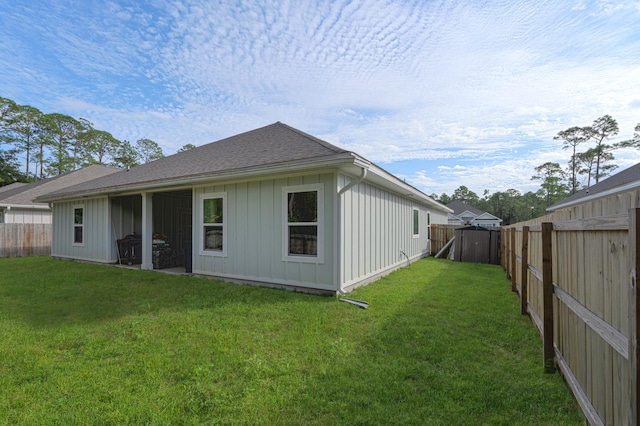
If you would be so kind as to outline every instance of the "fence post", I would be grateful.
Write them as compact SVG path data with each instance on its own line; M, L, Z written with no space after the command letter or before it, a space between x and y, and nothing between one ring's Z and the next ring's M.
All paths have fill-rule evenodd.
M505 252L505 262L504 266L505 268L506 278L510 280L511 275L510 266L511 247L510 246L510 234L511 230L512 229L509 228L505 229L504 247L505 246L504 254Z
M505 237L504 228L500 226L500 264L506 271L507 267L507 266L504 259L505 259L505 255L504 242Z
M629 424L640 425L640 415L639 411L640 403L640 371L639 367L640 363L640 318L638 310L640 306L640 293L637 288L638 280L637 276L640 270L640 208L629 209L629 268L630 272L629 287L629 370L630 376L629 385L629 398L630 402L629 411Z
M516 229L514 226L511 230L510 242L511 248L511 288L512 292L517 292L517 285L516 256Z
M521 315L528 315L528 258L529 260L528 251L528 240L529 226L523 226L522 237L521 265L521 292L520 296L521 302Z
M542 240L543 280L543 352L545 373L555 374L555 353L553 345L554 341L553 330L553 296L554 290L553 286L552 261L552 239L553 223L546 222L542 224Z
M506 228L504 232L504 255L505 257L504 262L504 266L507 280L508 279L510 279L510 270L509 272L510 260L509 262L510 257L509 236L510 228Z

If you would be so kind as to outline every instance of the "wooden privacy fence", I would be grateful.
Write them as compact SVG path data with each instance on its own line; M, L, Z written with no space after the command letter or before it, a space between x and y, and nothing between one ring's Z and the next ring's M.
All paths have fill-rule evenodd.
M19 257L51 255L51 246L52 224L30 224L8 223L2 223L0 226L0 258L5 257Z
M640 300L637 288L637 274L640 269L640 208L631 208L627 213L568 220L560 215L550 215L540 220L502 228L502 264L511 282L511 289L520 296L522 314L528 314L542 336L544 369L551 374L557 367L565 378L589 424L628 425L640 425L639 402L639 384Z
M430 229L431 253L438 253L455 234L455 229L460 227L460 225L451 225L435 224L431 224Z

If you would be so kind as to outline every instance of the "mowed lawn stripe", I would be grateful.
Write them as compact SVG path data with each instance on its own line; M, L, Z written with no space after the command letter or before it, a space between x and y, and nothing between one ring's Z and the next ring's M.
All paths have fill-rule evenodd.
M426 258L349 294L350 298L368 301L368 310L328 297L226 283L206 279L35 257L0 260L0 424L277 424L290 425L365 424L369 425L408 424L505 424L584 424L576 404L560 376L543 374L541 339L528 319L519 314L519 304L499 266L460 263Z

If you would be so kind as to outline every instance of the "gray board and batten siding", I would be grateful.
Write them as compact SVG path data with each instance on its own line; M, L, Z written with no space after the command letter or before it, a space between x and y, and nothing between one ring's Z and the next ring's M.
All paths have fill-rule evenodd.
M429 223L446 223L447 213L439 212L413 200L368 183L360 182L342 195L341 228L343 261L341 265L341 282L344 289L349 289L370 282L391 271L430 254ZM418 234L413 234L413 211L418 210ZM346 175L340 175L340 187L344 187L350 180Z
M158 233L166 236L173 247L189 258L183 262L195 273L227 280L335 294L365 284L430 253L429 224L446 223L450 209L436 202L423 193L354 153L341 149L283 124L275 124L190 150L43 197L54 205L54 256L109 263L118 261L116 240L130 234L142 238L142 269L153 269L151 239ZM317 223L308 223L303 226L317 227L317 234L299 234L297 224L288 223L288 198L317 193ZM80 245L72 241L79 225L74 222L74 210L83 207L83 241ZM203 217L214 218L204 208L223 205L224 221L205 224ZM305 253L292 249L294 244L304 245ZM211 250L210 244L221 246L222 250ZM306 253L307 247L313 247L314 253ZM221 156L226 156L230 161L220 161Z
M194 246L193 272L202 275L211 275L225 279L297 287L306 287L329 291L335 290L333 269L335 261L332 255L335 242L335 233L332 224L335 200L332 195L335 179L333 173L323 173L235 183L208 185L194 189L194 232L193 236ZM317 261L313 258L306 259L301 257L299 261L283 259L285 232L283 218L286 213L283 208L283 188L296 186L303 187L315 187L319 185L324 187L322 237L324 245L323 261ZM202 210L198 208L201 198L208 194L223 194L226 198L227 207L225 224L227 236L224 254L214 255L202 251L204 233L199 229L202 218Z
M110 202L108 197L99 197L75 200L68 202L54 203L54 215L52 235L52 256L62 258L105 263L116 261L114 241L112 235ZM74 211L82 208L82 223L76 223ZM73 241L79 227L82 227L82 242Z
M332 292L339 291L338 281L345 290L368 282L429 254L428 221L446 221L446 214L431 211L428 207L373 185L361 182L340 196L337 190L355 178L333 173L323 173L246 182L211 185L194 188L192 201L193 221L193 272L235 281L251 282L294 287L310 288ZM112 197L110 207L107 198L102 198L56 203L57 217L67 219L56 222L53 256L106 263L117 263L115 240L129 234L141 234L140 196ZM284 242L282 188L320 184L324 187L323 262L312 262L283 260ZM200 196L210 193L226 193L227 211L227 247L223 256L200 255L199 248L203 243L199 225L201 221ZM174 223L155 211L160 209L170 215L175 215L168 206L160 202L164 194L158 193L153 195L154 205L154 231L169 234L161 222ZM82 244L73 244L73 208L84 208L84 240ZM413 210L419 211L419 234L413 235ZM342 196L340 220L336 222L337 202ZM96 226L99 222L110 226ZM336 238L339 232L342 238Z

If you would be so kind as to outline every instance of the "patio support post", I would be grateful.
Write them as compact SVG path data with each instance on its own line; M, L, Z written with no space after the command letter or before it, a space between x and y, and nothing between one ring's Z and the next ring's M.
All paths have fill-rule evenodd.
M148 270L153 270L152 247L152 242L153 238L152 231L153 227L152 220L153 207L152 206L153 194L146 192L142 194L142 260L141 269Z

